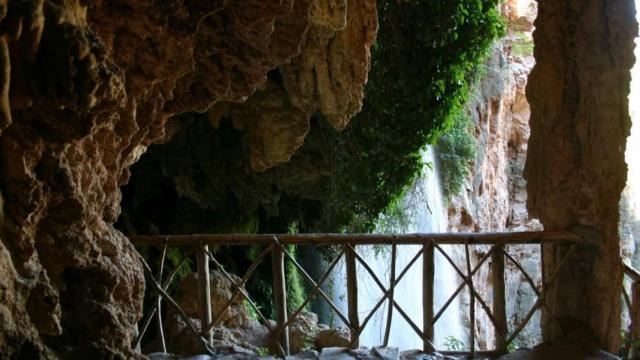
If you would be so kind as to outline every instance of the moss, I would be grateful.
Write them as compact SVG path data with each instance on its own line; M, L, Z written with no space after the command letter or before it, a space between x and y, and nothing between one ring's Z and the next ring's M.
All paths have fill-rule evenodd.
M296 311L302 304L306 298L306 292L302 277L298 269L292 261L285 261L285 270L287 297L287 309L289 313ZM294 257L296 256L296 248L293 244L286 247L289 253ZM308 310L308 307L304 308Z
M452 128L439 139L437 145L437 153L440 164L440 172L442 180L443 192L448 200L459 193L469 173L469 163L474 159L476 146L475 139L472 133L473 121L465 114L461 114L456 117Z

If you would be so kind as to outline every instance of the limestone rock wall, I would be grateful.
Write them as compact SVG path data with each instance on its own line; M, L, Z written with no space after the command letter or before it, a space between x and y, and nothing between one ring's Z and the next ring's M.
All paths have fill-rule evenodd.
M131 358L130 347L134 325L140 317L144 287L143 270L129 241L111 226L119 214L120 186L128 182L128 169L151 143L164 140L166 120L178 113L207 110L217 104L243 102L258 89L264 89L268 72L308 50L314 26L309 18L313 2L305 0L269 1L160 1L144 0L90 1L0 1L0 195L0 239L0 355L19 358ZM331 107L338 129L357 110L369 63L369 47L376 33L375 2L367 0L334 2L343 30L327 40L337 48L326 54L324 64L342 69L346 75L330 80L349 94L348 101ZM289 142L291 137L268 139L262 136L261 145L268 149L277 141ZM296 150L296 146L277 144L288 152ZM277 162L288 157L278 152Z
M561 329L546 327L545 340L556 340L569 336L581 341L589 339L611 351L617 351L620 329L620 309L619 292L622 282L618 228L620 195L625 183L626 167L624 159L625 141L629 133L628 97L631 68L634 62L633 51L637 27L633 0L591 0L562 2L553 0L541 0L534 38L536 43L535 55L537 63L530 76L527 93L531 106L531 131L525 175L528 193L528 209L533 216L538 217L547 229L552 230L578 225L577 229L588 235L591 244L580 246L571 258L568 267L560 274L559 284L550 295L550 304L561 319ZM556 247L545 250L545 273L550 274L566 249Z
M494 47L491 55L485 64L484 73L467 106L467 111L473 120L476 140L476 157L471 167L470 175L459 194L450 200L448 210L449 230L453 232L497 232L542 230L541 224L536 219L530 219L526 207L527 191L523 174L530 132L529 125L530 110L525 91L529 74L535 63L530 47L532 43L533 22L537 14L537 4L534 0L514 1L503 3L502 13L507 23L507 34ZM505 276L507 296L507 321L511 330L517 327L534 303L536 298L525 277L513 263L507 261L505 265ZM540 248L532 246L511 246L506 249L525 269L539 286L541 281ZM536 313L529 324L515 340L515 345L521 347L533 347L541 340L540 325L540 314ZM476 313L480 321L475 322L479 346L492 349L495 336L492 323L482 310ZM491 286L490 259L480 270L476 280L481 284L478 288L488 302L491 297ZM472 251L473 261L478 262L490 248L483 247ZM463 308L468 306L469 297L463 293ZM459 258L460 265L464 265L464 258Z

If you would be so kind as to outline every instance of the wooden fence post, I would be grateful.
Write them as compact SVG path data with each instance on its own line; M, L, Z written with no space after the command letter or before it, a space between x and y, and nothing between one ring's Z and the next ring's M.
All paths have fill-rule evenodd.
M360 324L359 325L358 306L358 299L357 295L358 291L356 263L356 257L354 253L356 248L354 244L351 248L347 248L345 253L347 282L348 302L348 315L350 324L348 324L351 329L351 342L354 348L358 348L359 346L358 331Z
M284 253L282 247L278 246L273 247L272 254L272 265L273 287L274 302L277 318L278 328L281 329L281 338L275 341L279 340L285 353L284 356L290 355L289 336L288 326L286 326L288 319L286 294L285 273Z
M423 330L424 332L423 347L424 352L432 352L436 350L432 346L434 339L434 330L431 324L433 320L434 314L434 248L433 244L423 245L424 252L423 250Z
M469 292L470 323L469 336L469 345L471 356L474 357L476 353L475 342L476 337L475 332L476 323L475 312L475 291L472 274L471 260L470 255L469 246L468 241L465 245L465 250L467 270L467 284Z
M629 359L640 359L640 349L636 345L639 340L640 342L640 283L634 280L632 284L632 296L631 294L632 313L630 314L631 328L632 328L631 335L630 354Z
M388 346L389 342L391 328L393 315L394 303L394 292L396 284L396 272L397 250L397 245L395 239L392 245L391 262L389 289L386 327L385 332L383 344L384 348Z
M201 313L200 318L202 335L210 344L212 341L212 332L210 329L206 331L211 323L212 322L211 299L210 281L209 260L207 253L208 251L208 246L200 244L196 250L196 257L198 277L198 284L199 304Z
M492 252L491 272L492 276L493 290L492 312L496 322L495 349L501 352L506 352L507 344L505 342L507 335L506 304L505 291L504 268L505 262L503 245L496 245L496 249Z
M163 326L162 311L162 295L158 293L156 300L157 309L156 312L157 318L158 334L160 341L161 349L163 353L167 353L165 337ZM162 251L161 256L157 278L158 282L162 284L163 280L163 273L167 250L167 245L165 244Z

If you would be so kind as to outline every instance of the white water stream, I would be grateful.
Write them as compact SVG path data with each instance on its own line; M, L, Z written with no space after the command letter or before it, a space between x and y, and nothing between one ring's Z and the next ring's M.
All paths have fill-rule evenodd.
M447 219L442 192L438 167L434 157L434 150L429 146L423 154L423 162L432 164L432 169L426 167L402 202L407 211L408 225L401 231L407 233L432 233L445 232L447 228ZM422 257L420 257L397 285L393 297L418 327L422 328L423 315L422 302ZM434 330L435 344L437 349L444 349L445 337L451 336L466 343L467 332L462 323L462 313L459 300L456 298L437 322ZM435 301L434 314L436 314L462 281L444 257L436 252L435 261ZM398 311L394 309L389 341L389 345L397 347L401 350L422 349L423 342ZM358 265L358 305L361 323L382 296L382 292L363 266ZM360 345L369 347L383 344L386 323L388 301L386 301L368 323L360 337ZM359 252L388 288L391 259L391 253L388 248L377 255L373 247L361 247ZM396 277L400 274L404 268L421 248L421 245L405 245L397 247ZM340 289L340 293L334 293L335 299L346 315L346 284L343 276L335 276L334 281L334 289ZM460 251L453 246L442 246L447 252ZM344 274L344 264L340 264L337 274Z

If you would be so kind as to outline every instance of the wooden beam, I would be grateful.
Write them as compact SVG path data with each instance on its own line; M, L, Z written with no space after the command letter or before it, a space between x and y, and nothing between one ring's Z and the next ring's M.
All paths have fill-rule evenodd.
M507 333L506 304L504 269L505 261L503 249L503 245L497 245L497 249L492 254L491 271L493 290L492 312L496 322L495 330L496 334L495 339L495 348L499 351L506 351L507 344L504 342L508 335Z
M432 346L434 339L434 332L433 327L430 326L433 321L434 313L434 282L435 278L434 263L434 248L432 244L423 246L423 330L424 332L423 347L424 352L431 352L435 350Z
M161 349L163 353L167 353L167 349L166 344L164 332L162 314L162 296L158 293L156 300L157 310L156 312L157 316L158 336L160 340ZM165 244L162 251L161 256L157 278L158 282L162 283L165 262L167 249L167 245Z
M476 354L475 343L476 336L475 333L475 326L476 322L475 313L475 304L474 287L472 270L470 257L470 253L468 244L465 244L466 265L467 269L467 282L469 293L470 324L469 335L469 343L470 351L473 358Z
M209 327L212 322L211 299L210 278L209 263L208 254L207 256L208 249L207 245L198 245L196 249L196 256L198 279L198 287L200 314L201 329L202 335L210 344L213 339L213 334Z
M275 333L281 333L280 339L274 339L277 341L279 340L285 353L283 356L287 356L290 354L289 337L289 333L287 323L287 316L288 318L287 308L285 274L284 254L281 247L277 246L274 246L272 252L272 266L273 288L274 303L276 312L278 327L281 330Z
M351 343L353 348L359 348L359 337L358 330L360 326L358 311L358 297L357 272L356 265L355 244L345 250L346 266L347 284L348 306L349 326L351 329Z
M632 284L632 291L631 298L632 310L630 314L631 328L631 332L630 359L636 359L640 358L640 349L636 345L640 339L640 283L635 281Z
M384 337L383 346L387 347L389 342L390 333L391 329L393 313L394 291L396 285L395 280L396 265L397 255L397 245L394 243L392 246L391 262L389 290L389 294L388 296L389 302L387 314L385 334Z
M635 269L629 265L625 263L624 266L624 271L626 275L630 277L632 281L636 282L640 282L640 272L639 272Z
M409 244L422 245L432 241L441 245L457 244L482 245L517 244L547 244L580 243L585 242L581 236L568 232L546 232L541 232L487 233L436 233L396 234L292 234L202 234L182 235L159 235L131 236L130 239L134 245L149 245L162 246L166 243L171 246L193 246L202 243L206 245L238 245L271 244L275 235L281 244L310 245L342 245L349 243L356 245L392 244L395 238L400 246Z
M185 323L187 327L195 336L198 341L203 347L208 354L213 355L214 353L211 347L209 342L203 338L194 325L191 319L170 295L166 291L162 286L155 278L153 272L151 268L142 255L140 255L137 251L135 252L139 259L142 263L144 268L148 275L151 283L155 288L171 306L175 307L174 308Z

